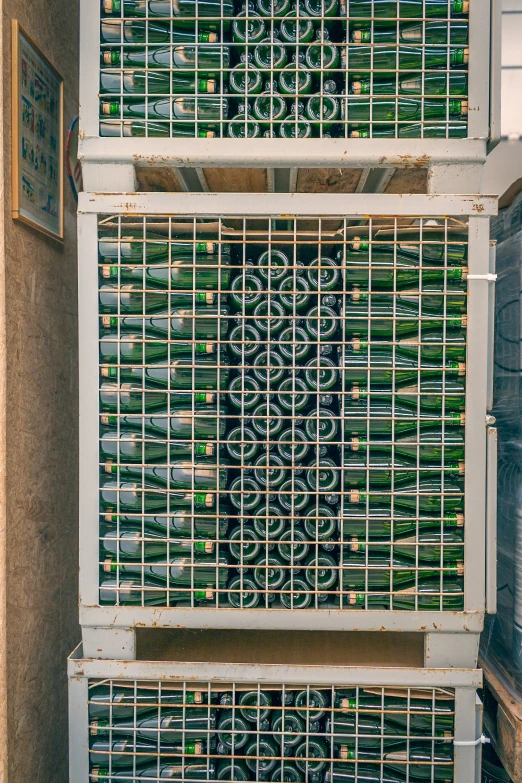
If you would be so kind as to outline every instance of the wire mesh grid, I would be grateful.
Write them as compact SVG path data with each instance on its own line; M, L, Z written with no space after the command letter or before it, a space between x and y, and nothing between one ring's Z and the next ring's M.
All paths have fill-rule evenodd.
M223 683L212 683L112 680L89 680L90 781L174 778L178 780L262 781L287 781L301 783L342 783L346 781L412 781L452 781L454 772L455 693L453 689L431 688L338 687Z
M101 0L100 109L100 136L276 138L343 137L460 138L467 136L469 43L468 0L298 0L260 0L244 3L227 0Z
M100 597L101 603L231 608L460 610L464 602L464 489L467 293L467 222L450 218L290 219L102 216L99 220L100 386Z

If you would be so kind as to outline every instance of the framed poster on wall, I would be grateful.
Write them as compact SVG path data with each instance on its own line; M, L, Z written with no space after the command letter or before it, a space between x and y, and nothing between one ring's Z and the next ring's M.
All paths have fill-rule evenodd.
M13 19L12 30L13 43L12 134L12 181L13 217L33 227L58 240L63 240L63 79L19 24Z

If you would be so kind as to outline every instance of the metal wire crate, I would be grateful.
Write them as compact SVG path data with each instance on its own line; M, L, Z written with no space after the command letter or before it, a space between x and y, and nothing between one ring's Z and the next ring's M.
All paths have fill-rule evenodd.
M169 776L181 780L240 780L345 781L388 780L399 781L438 780L471 783L480 780L480 708L475 695L482 676L477 670L368 669L345 666L276 665L212 663L159 663L83 660L74 656L69 661L70 693L71 783L107 780L159 780Z
M116 162L142 165L203 166L357 166L375 164L428 166L438 161L465 160L483 163L498 109L489 89L497 80L497 11L488 1L416 4L393 7L393 3L301 1L292 12L289 2L249 4L245 10L231 2L188 4L83 1L81 23L82 97L80 153L89 179L89 164Z
M278 211L260 198L232 207L236 197L225 198L218 213L198 196L156 196L122 204L117 198L95 199L80 216L82 388L82 623L92 625L149 623L169 624L286 627L289 616L303 628L426 628L428 616L437 630L480 629L485 598L486 415L489 259L487 200L406 198L378 200L328 197L319 215L315 199L280 200Z

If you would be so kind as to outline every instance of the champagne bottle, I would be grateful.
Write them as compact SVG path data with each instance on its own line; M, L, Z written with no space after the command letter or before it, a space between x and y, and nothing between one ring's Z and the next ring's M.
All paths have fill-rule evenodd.
M233 379L228 388L228 400L233 407L241 411L246 410L250 410L258 405L261 399L261 387L258 381L251 375L242 374Z
M418 528L419 534L426 532L431 535L440 532L440 524L442 523L444 531L455 532L461 535L464 523L464 516L460 513L448 513L441 519L437 519L428 513L417 518L411 511L400 507L395 507L392 515L389 505L377 505L371 504L368 514L365 507L347 502L343 505L342 518L342 528L345 542L356 537L365 540L392 540L392 535L394 541L416 535Z
M259 541L276 540L280 539L286 526L286 521L277 505L273 503L269 503L266 507L261 506L255 513L253 520L253 526Z
M415 779L420 780L432 780L433 771L433 780L446 782L452 778L453 757L443 753L431 753L431 747L428 742L424 748L410 749L410 754L404 749L382 754L377 750L370 750L364 749L360 754L356 754L355 749L346 751L345 756L350 759L360 757L370 760L374 759L380 764L384 760L385 775L399 775L402 780L407 773L408 764L414 764L416 772ZM335 771L340 767L349 770L350 766L335 764Z
M169 604L168 593L156 580L143 575L138 578L127 578L113 577L100 579L100 588L99 599L101 605L112 605L165 606ZM205 592L200 593L194 592L194 600L205 597Z
M169 46L158 48L140 48L124 49L122 54L119 49L113 50L103 49L101 67L132 69L140 68L147 69L148 73L139 71L123 71L128 74L127 81L131 84L133 80L133 73L138 79L137 85L149 85L148 89L139 90L146 93L157 92L167 94L171 93L168 84L171 74L164 72L154 72L157 68L173 70L173 79L182 77L175 71L184 71L216 74L223 68L228 68L230 64L230 47L211 43L217 39L217 35L213 33L203 32L198 35L198 39L208 39L209 44L195 43L195 31L174 32L171 40L169 23L166 24ZM130 42L129 31L133 39L138 38L138 43L145 43L141 35L143 28L138 27L143 23L136 22L126 23L123 28L125 41ZM152 90L150 84L162 84L165 78L167 82L167 89ZM192 38L194 42L178 43L175 38ZM158 42L167 42L162 31L161 36L157 34ZM102 76L109 76L110 72L102 71ZM119 79L119 74L115 71L112 76ZM151 29L150 22L147 27L150 37ZM154 23L153 28L158 28L158 23ZM105 22L102 26L102 36L105 25ZM129 92L138 92L133 89Z
M339 0L305 0L304 5L304 9L306 14L313 18L315 17L320 22L324 17L334 17L338 15L339 11Z
M314 556L307 561L305 573L306 582L315 590L320 591L326 591L334 589L337 585L339 576L338 562L330 555L326 553L322 553L316 557ZM312 717L310 718L318 721L318 718Z
M170 415L150 415L146 416L138 415L122 415L118 417L113 415L102 414L100 421L103 426L112 427L117 427L119 422L121 432L135 431L140 434L144 431L148 435L154 435L168 439L173 438L202 438L215 439L224 435L227 420L219 417L225 413L225 409L210 408L193 411L189 408L178 408L170 407ZM212 456L212 454L205 454L200 456Z
M246 781L250 780L249 773L244 763L241 762L232 758L221 763L218 768L217 779L221 781Z
M451 95L466 96L468 91L468 79L466 73L431 73L419 74L414 72L409 74L398 74L397 78L393 73L384 78L379 74L372 81L370 77L359 78L350 82L350 93L354 95L422 95L426 96L445 95Z
M194 516L190 511L182 510L174 510L170 516L118 514L107 513L102 515L103 522L109 525L120 525L120 530L129 529L141 531L142 527L146 535L149 531L159 533L165 538L174 538L181 537L211 539L222 538L227 534L228 520L226 516L217 517L214 511L214 516ZM224 514L223 507L220 513Z
M344 690L340 689L335 692L334 707L344 713L349 713L355 710L374 710L378 712L386 711L385 722L405 727L410 726L410 730L425 732L430 735L435 721L435 729L453 732L455 704L452 698L432 698L430 694L425 697L391 695L371 692L360 689L358 693L353 689Z
M314 259L309 265L306 272L308 280L313 291L331 291L342 287L342 282L341 271L338 261L332 258L320 256Z
M150 291L143 291L142 287L135 283L131 283L118 286L108 285L100 285L99 296L100 313L121 314L147 314L167 312L172 308L179 306L184 309L206 312L206 306L217 307L219 294L210 291L202 292L183 292L154 290Z
M346 565L352 565L358 560L364 562L366 549L368 553L368 561L371 568L376 564L388 565L397 560L399 564L411 561L414 565L418 558L419 565L437 565L450 566L463 562L464 554L464 549L461 531L454 530L450 531L430 530L419 531L418 535L414 532L409 538L405 537L393 542L393 557L392 559L390 544L373 543L369 544L359 543L356 538L352 536L352 543L345 548L344 561Z
M373 454L377 452L391 457L392 452L396 455L407 458L426 466L440 467L442 459L453 462L463 460L465 455L465 448L464 433L462 428L453 428L443 429L434 422L432 428L421 431L420 438L417 433L402 435L395 434L391 443L377 440L368 442L363 438L353 437L345 446L346 453L353 451L365 456L369 453Z
M358 490L351 490L345 494L345 500L349 503L366 504L368 499L368 506L371 510L378 506L390 506L393 498L394 508L407 508L433 514L440 515L442 511L449 513L462 511L464 501L462 484L453 479L445 478L443 484L439 475L432 478L421 478L417 481L401 483L400 491L393 495L373 491L369 494Z
M324 740L320 738L312 736L308 736L296 749L295 754L297 767L308 776L308 780L312 783L319 783L322 779L327 767L325 759L329 757L330 753Z
M371 394L357 384L351 386L345 395L346 401L361 403L363 408L367 406L368 396L372 406L376 400L390 405L390 413L378 414L386 416L392 415L391 406L394 399L396 404L408 406L416 410L418 405L423 412L436 411L437 418L444 408L447 416L452 411L462 411L465 407L465 379L449 377L423 379L419 384L401 387L394 394L383 392ZM459 421L455 423L464 424L463 420ZM406 416L406 412L400 414Z
M282 356L287 360L289 366L300 366L309 354L311 348L307 332L301 327L292 325L283 330L280 334L278 340L278 346Z
M279 490L278 500L283 510L293 515L302 511L309 504L309 491L307 485L302 479L295 477L286 481Z
M263 125L270 124L281 120L285 118L287 114L287 108L285 100L278 93L276 82L266 82L264 91L255 98L252 111L255 119Z
M137 716L157 708L161 704L161 708L169 708L174 706L200 704L208 704L208 695L205 690L199 691L176 691L162 690L160 698L159 690L152 688L139 688L135 690L133 685L126 687L116 685L112 686L101 684L93 687L89 690L89 714L90 718L124 718ZM117 753L135 753L133 739L123 739L118 743ZM143 742L144 747L148 744Z
M232 458L243 465L251 463L259 451L259 443L255 432L249 427L241 425L231 430L227 436L227 451Z
M117 475L123 480L137 481L141 479L145 482L154 484L158 487L169 488L175 490L181 489L212 490L222 489L226 487L228 472L226 468L216 468L203 461L195 463L188 461L172 461L168 467L147 465L139 466L129 465L119 466L107 461L104 471L110 475Z
M333 388L338 382L339 373L334 362L325 357L315 358L307 362L304 375L306 385L310 391L315 391L326 392Z
M126 334L120 339L116 333L106 335L100 339L99 346L100 360L105 363L116 364L120 362L124 364L129 363L145 364L159 362L167 362L170 354L176 355L177 343L170 343L163 340L143 340L143 335L137 334ZM207 345L201 344L195 344L197 354L208 354ZM180 345L181 351L186 354L188 344L186 343Z
M398 492L404 484L413 484L417 479L421 480L425 479L430 480L443 472L446 478L464 475L464 465L463 461L451 462L446 457L443 465L429 467L421 462L417 470L417 461L412 462L411 458L396 453L392 458L391 454L376 452L372 449L370 453L351 452L346 450L343 462L343 476L345 488L358 487L366 488L368 479L370 490L384 488L391 490L392 484Z
M446 19L450 16L454 16L469 13L469 4L468 0L419 0L394 0L350 0L350 18L372 17L381 18L388 18L394 20L398 17L402 18L421 17ZM346 7L341 6L341 13L345 15Z
M190 309L173 309L169 312L145 317L132 315L128 316L102 316L102 324L105 329L115 330L117 335L118 326L122 332L134 332L139 336L144 332L146 336L170 339L174 341L182 339L210 340L222 338L226 338L229 324L227 317L229 312L227 307L217 308L206 307L194 311ZM197 353L212 353L206 345L205 350L196 348Z
M462 611L464 607L464 586L462 580L445 578L442 591L439 575L435 578L419 581L418 585L394 591L392 595L380 595L371 593L358 598L364 598L368 609L408 611ZM365 601L361 599L361 604L365 606Z
M268 403L262 403L253 410L252 417L252 425L254 430L257 434L259 440L270 441L274 441L284 425L283 414L281 408L275 403L270 402Z
M276 766L279 753L279 749L273 737L268 735L251 736L245 748L246 762L248 767L257 777L260 775L268 775Z
M312 731L310 724L321 720L325 717L327 708L330 706L330 692L312 688L308 688L297 693L295 699L295 703L297 714L305 721L308 731Z
M253 52L253 59L254 67L265 73L265 76L272 76L273 73L282 69L287 64L288 58L286 47L274 36L268 37L256 45Z
M463 138L467 138L467 124L455 122L440 124L431 124L419 123L379 126L374 124L371 129L367 126L358 126L349 129L349 138Z
M376 766L369 766L359 763L356 768L353 764L335 764L332 769L326 771L324 778L325 783L357 783L362 780L365 783L401 783L406 779L405 774L401 777L394 771L388 771L386 767Z
M250 609L255 608L260 603L261 597L256 584L249 576L243 573L243 584L241 584L241 576L234 577L227 585L227 596L230 603L234 608Z
M279 32L282 41L287 44L302 44L307 43L313 40L315 36L314 26L305 9L299 8L298 12L295 8L281 20Z
M274 284L281 281L291 272L290 268L291 264L288 253L275 247L271 247L267 250L262 252L257 259L256 264L257 273L264 283L267 289L269 290L276 286Z
M369 47L365 42L363 45L351 45L341 50L341 67L358 73L370 71L373 67L374 71L418 71L424 68L426 71L439 68L466 70L469 59L469 48L457 48L442 46L430 46L383 44ZM392 27L393 34L396 35L396 27Z
M100 121L99 126L100 137L145 137L154 138L161 137L184 138L213 138L220 135L219 131L212 130L199 124L196 131L196 126L184 123L176 123L140 121Z
M264 338L267 337L271 338L279 332L287 322L284 317L285 311L281 303L277 301L271 296L266 298L255 307L254 312L254 324Z
M279 404L284 411L294 414L305 409L308 405L310 398L307 386L303 379L296 377L291 377L283 381L279 386L277 391Z
M252 62L252 57L242 54L240 63L229 73L229 85L231 93L239 95L252 95L260 93L263 88L263 81L261 72L253 67Z
M222 264L230 265L230 245L212 241L189 241L185 238L181 240L169 241L162 234L147 230L147 240L143 241L140 233L136 236L130 235L121 240L109 233L101 238L98 243L99 258L106 263L114 263L119 262L139 265L170 264L178 267L178 259L182 260L182 266L187 263L187 259L191 259L190 265L198 264L192 260L195 256L203 266L218 262L215 258L206 261L204 256L219 257L221 249ZM178 285L173 288L184 287ZM178 236L174 234L173 239Z
M262 555L256 559L252 570L255 582L260 590L273 592L281 589L287 577L287 573L284 561L281 560L278 555Z
M341 110L339 99L335 95L338 91L334 80L325 80L323 84L323 88L321 92L309 98L305 106L305 117L311 122L314 127L319 128L331 129L332 123L336 122L340 118Z
M378 295L372 295L370 302L365 296L357 302L347 301L344 310L345 317L344 321L346 334L367 334L371 330L371 338L393 338L394 323L396 336L423 333L433 329L443 332L444 326L448 329L465 329L467 325L467 315L449 313L445 319L443 314L432 313L425 306L421 314L416 302L401 301L398 297Z
M142 383L147 386L176 390L194 389L199 391L205 389L214 390L218 388L225 389L228 383L229 367L224 359L220 359L219 368L214 357L199 355L194 362L192 356L177 358L171 361L169 365L152 363L146 366L123 365L119 367L109 366L100 367L102 377L132 383Z
M90 722L90 736L103 737L111 732L113 737L129 738L140 737L155 742L159 740L166 743L183 742L190 740L205 741L216 732L216 708L201 707L191 707L187 709L161 709L161 714L154 712L149 715L142 715L126 719L122 718L110 721L104 718L98 718Z
M100 496L101 506L106 512L112 512L119 507L120 511L135 513L164 512L169 509L173 510L184 509L201 508L212 509L215 504L215 495L211 493L195 493L175 492L171 490L167 492L155 482L144 480L137 481L117 480L104 475L101 482Z
M228 340L228 347L232 355L241 361L237 363L242 364L244 360L250 360L258 352L261 347L261 336L259 332L252 323L248 322L241 318L238 318L239 323L231 330Z
M102 459L112 459L118 462L160 463L170 460L184 459L189 460L199 457L205 457L217 459L217 453L216 444L209 442L192 443L187 441L175 442L167 442L153 435L147 435L143 437L140 433L124 432L119 433L115 430L104 432L100 440L100 454Z
M176 763L160 763L158 768L157 762L149 766L141 767L135 773L133 767L113 773L109 773L109 770L101 767L94 767L90 773L90 779L95 783L109 783L114 780L118 783L134 783L137 778L144 778L150 781L155 776L181 781L192 780L198 781L215 779L215 766L212 762L208 764L182 763L182 759L178 759Z
M254 273L253 268L245 267L242 273L238 274L232 282L230 290L230 299L231 303L235 309L242 313L248 313L254 310L257 305L265 300L263 293L263 285L259 277Z
M245 114L245 104L240 104L238 108L238 112L233 116L228 124L227 133L230 138L259 138L262 134L261 126L253 117L248 110Z
M303 521L305 533L308 540L312 542L325 543L332 543L335 539L338 527L338 522L336 514L328 505L321 504L311 506L305 511ZM351 526L348 531L351 532Z
M227 560L222 554L218 559L201 555L196 558L177 556L167 561L162 557L158 561L152 560L142 564L130 561L118 563L109 557L104 560L103 567L104 573L113 573L118 572L120 576L135 575L140 578L144 575L160 584L166 584L168 579L170 587L193 587L201 589L216 588L225 588L228 577Z
M255 358L253 364L253 374L260 384L262 389L275 388L285 376L286 370L286 362L278 351L269 344L266 350L259 352ZM256 424L254 421L254 427L256 430Z
M445 316L454 316L466 314L467 308L467 292L454 290L443 282L438 284L430 284L421 291L413 291L403 290L393 294L393 299L405 315L408 308L411 315L418 317ZM382 311L390 308L390 293L366 293L356 286L346 294L346 307L351 308L352 306L364 308L368 316L375 310ZM450 252L450 256L456 260L463 251L455 247Z
M415 44L468 44L468 20L453 20L450 25L446 20L432 20L430 21L399 24L399 28L397 36L397 25L390 26L385 23L375 22L372 35L372 29L352 29L351 34L351 41L358 44L392 44L403 43L408 45Z
M333 410L327 408L319 407L316 411L312 411L305 421L305 429L308 440L313 443L329 443L335 440L338 429L338 418Z
M197 99L197 106L195 97L182 97L170 99L161 98L148 100L130 99L131 98L100 100L100 118L111 117L130 119L186 120L191 122L200 121L216 124L228 118L228 99L220 97L201 97ZM190 67L195 68L194 63Z
M345 273L348 284L359 285L367 291L390 291L424 287L428 284L439 284L445 281L451 288L455 285L462 286L466 285L467 275L467 268L457 267L444 268L426 267L419 268L410 260L402 267L399 262L394 266L393 258L388 258L384 264L373 259L370 267L367 262L347 257Z
M267 489L273 492L276 488L281 486L285 480L287 474L285 461L281 457L276 454L270 452L267 454L262 454L255 460L254 477L260 489Z
M468 101L459 99L429 98L412 98L408 97L390 98L355 97L347 99L346 105L341 116L349 122L367 121L371 119L376 122L383 121L412 121L425 119L445 121L447 117L465 119L468 113Z
M339 67L340 59L339 48L330 41L329 33L327 29L322 30L316 29L316 43L311 44L305 51L305 63L308 68L316 72L321 71L334 70Z
M146 95L167 95L213 93L221 92L219 81L200 73L190 73L178 75L174 73L154 71L125 70L121 72L117 71L100 72L100 94Z
M279 72L278 79L279 89L282 94L292 96L309 94L312 89L312 76L309 70L304 69L305 57L304 51L297 54L296 52L292 57L292 62Z
M293 430L291 427L283 431L279 437L278 452L284 463L294 466L301 466L310 448L309 439L305 431L300 427L294 426Z
M175 744L159 743L159 748L157 743L140 739L134 741L128 738L121 740L111 741L105 740L98 740L92 743L90 750L90 757L91 765L101 765L108 768L112 763L112 769L116 770L133 766L134 757L139 765L146 763L150 765L157 762L159 752L162 757L162 762L180 763L180 756L187 755L200 756L213 752L212 741L208 743L200 741L191 741ZM132 778L132 768L130 774Z
M238 711L234 709L234 713L223 710L219 717L217 728L217 734L219 742L223 747L220 749L218 745L218 753L221 750L223 755L232 755L239 750L244 748L249 739L249 735L247 732L251 731L251 726ZM240 755L244 756L244 749Z
M149 531L142 536L141 531L123 529L118 532L112 531L105 533L101 539L101 549L104 554L113 555L120 559L142 559L163 558L178 556L189 556L193 554L213 554L215 549L214 541L198 541L192 542L185 539L176 540L172 539L166 540L163 534Z
M228 288L230 270L228 265L230 260L229 255L203 255L197 253L195 257L188 254L173 260L169 266L152 266L148 267L107 265L102 267L102 276L107 279L135 282L148 289L161 288L192 289L196 288L215 289L219 287Z
M231 555L237 562L241 564L252 561L261 555L262 549L257 533L248 527L244 526L242 531L241 527L236 528L230 533L229 540L229 547ZM244 584L244 589L246 589L245 582L246 574L243 574ZM228 586L232 589L232 583ZM235 589L240 590L239 585Z
M351 349L347 344L344 348L344 376L346 384L352 384L356 383L362 386L380 387L385 388L404 386L422 380L432 378L440 381L449 376L451 380L465 377L466 367L463 362L446 361L445 365L440 362L433 362L425 360L420 363L418 358L387 345L373 344L369 345L353 340Z
M282 587L280 595L281 603L285 608L295 610L308 608L312 601L312 592L308 584L300 577L294 576L293 580L288 580ZM289 737L286 735L282 738L285 746L291 745L289 740L293 740L292 745L297 744L301 739L301 735ZM285 718L285 723L288 716L298 721L299 716L289 713ZM285 780L296 780L301 781L301 777L282 778ZM275 780L281 780L281 778L272 778Z
M203 25L200 25L200 31L197 36L194 27L186 29L175 27L171 30L170 21L148 20L128 20L106 19L101 20L101 44L121 44L128 43L133 44L132 50L125 48L122 57L119 49L110 49L103 47L101 51L101 66L123 67L136 64L145 67L171 67L171 48L171 44L216 43L218 39L217 33L203 32ZM170 44L170 46L152 49L147 52L145 48L137 48L138 44L147 44Z
M302 530L295 528L294 530L288 529L280 535L277 547L280 558L292 566L302 561L308 556L310 546L306 541L306 535ZM309 588L305 587L306 591Z
M252 477L241 475L234 479L230 485L229 492L230 501L234 507L241 511L242 514L248 511L254 510L265 496L261 494L257 483Z
M269 716L272 703L272 697L269 691L248 690L241 692L239 699L239 711L243 718L248 721L259 727L264 726L263 721L267 720Z
M268 17L284 17L291 9L291 0L256 0L257 9L261 16Z
M367 567L364 563L358 568L345 566L341 572L341 581L343 589L361 590L393 592L402 589L411 588L414 594L415 586L426 580L437 581L441 592L441 577L443 578L442 585L442 592L444 592L444 578L452 580L463 575L463 568L462 564L447 567L442 570L435 567L431 569L424 568L417 570L414 565L409 567L404 563L399 567L388 570L382 567L383 561L377 558L372 558ZM400 566L399 559L396 555L393 563Z
M102 8L105 14L126 17L155 17L174 18L176 23L185 19L190 19L190 25L194 26L193 19L197 17L200 21L207 17L233 17L234 13L233 3L228 0L182 0L178 2L171 0L102 0Z
M328 342L335 339L336 333L339 327L340 320L336 311L331 308L321 304L319 307L314 307L307 313L305 322L306 326L306 330L310 338L315 341L321 341Z
M262 17L254 9L253 4L249 2L243 5L243 9L234 15L234 19L232 23L232 39L235 43L248 45L257 43L265 39L267 33L265 23Z
M295 311L300 311L310 305L311 293L311 287L305 277L296 275L295 279L291 276L287 276L279 283L278 287L279 293L278 298L285 309L291 313Z
M304 719L299 715L292 711L285 710L284 713L280 711L271 711L271 731L277 740L287 748L292 748L299 744L302 736L306 733L306 724ZM305 584L303 590L309 590Z
M310 467L306 472L306 478L308 485L313 492L330 494L335 492L339 484L341 471L332 459L324 457L310 463ZM345 486L348 482L346 476L347 472L346 467L342 471L345 478ZM345 458L345 467L347 461Z
M280 124L279 131L279 136L282 138L308 138L312 136L312 124L302 115L289 114L284 121Z

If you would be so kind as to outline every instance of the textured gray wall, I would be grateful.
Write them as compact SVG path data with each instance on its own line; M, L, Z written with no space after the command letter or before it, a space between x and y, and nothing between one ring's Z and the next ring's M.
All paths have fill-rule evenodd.
M65 783L67 776L67 699L66 658L80 636L77 625L77 575L78 463L76 208L66 174L64 183L65 203L65 242L63 246L11 219L11 19L16 18L65 79L65 131L78 111L78 0L3 0L3 115L4 241L2 249L5 280L0 296L0 308L4 308L5 332L6 419L3 426L0 411L0 429L5 426L6 481L5 486L5 567L6 605L4 632L7 652L7 774L1 783Z

